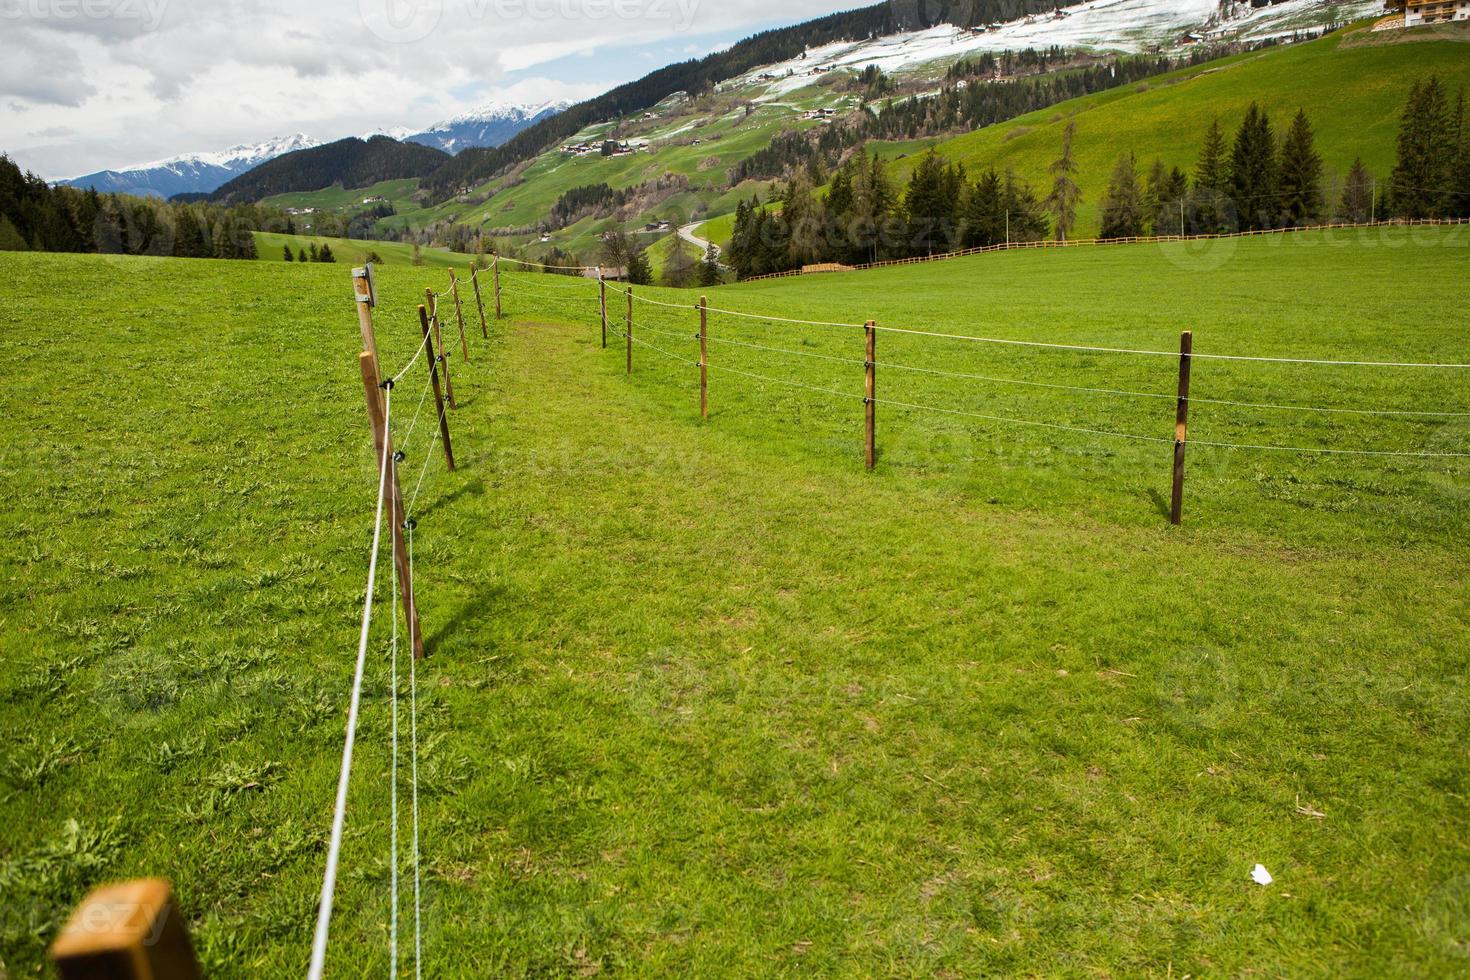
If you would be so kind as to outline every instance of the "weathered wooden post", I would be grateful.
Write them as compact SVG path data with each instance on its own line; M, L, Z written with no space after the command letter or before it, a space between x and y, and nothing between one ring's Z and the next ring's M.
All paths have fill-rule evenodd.
M1170 518L1171 524L1176 526L1182 524L1182 513L1189 402L1192 346L1192 331L1185 331L1181 333L1174 451L1172 496Z
M495 317L497 320L503 317L501 294L501 285L497 254L492 259L493 292L494 296L495 312Z
M381 461L385 441L388 453L392 454L392 435L384 424L385 410L381 379L382 373L378 363L378 335L373 331L372 310L378 300L372 280L372 267L367 266L362 269L353 269L353 283L357 296L357 321L363 333L362 373L368 405L368 417L373 426L373 437ZM403 539L404 525L407 521L403 503L403 491L398 484L398 471L396 465L392 474L392 559L398 567L398 581L402 583L404 619L413 624L413 656L423 660L423 642L419 639L419 606L413 595L413 575L409 562L409 549Z
M865 359L865 454L866 468L871 471L876 465L876 442L875 438L876 420L876 389L875 380L876 358L875 352L876 340L876 325L874 320L869 320L865 325L866 354Z
M397 476L397 455L394 451L391 434L388 430L384 403L382 397L383 387L375 360L369 352L359 355L368 413L373 432L377 460L392 456L392 478L390 484L394 557L401 589L401 599L406 621L409 625L413 642L413 657L423 659L424 654L419 620L413 588L411 567L404 538L407 521L406 509Z
M198 980L201 975L183 917L178 908L168 882L158 879L145 879L98 887L88 894L69 919L50 948L50 956L63 980Z
M479 319L482 327L482 338L488 339L488 332L481 292L478 281L478 275L480 268L476 267L473 272L471 281L474 291L477 307Z
M431 288L425 287L425 293L430 325L432 329L434 343L439 349L439 362L443 368L444 390L450 409L457 409L448 361L449 355L443 344L441 325L437 313L437 298Z
M438 360L436 356L427 308L421 305L419 311L432 388L439 418L440 432L448 470L453 471L455 467L446 414L444 410L444 402L441 392L437 367Z
M625 339L626 343L626 357L627 373L631 375L633 367L633 327L634 321L633 306L634 302L633 285L629 283L626 290L627 303Z
M362 267L354 268L352 274L357 310L364 351L371 353L377 363L378 355L372 311L376 305L375 287L371 263Z
M601 327L601 340L602 348L607 349L607 309L606 282L600 268L598 278L599 284L599 300Z
M699 330L700 358L699 366L700 380L700 413L702 418L708 418L708 399L707 376L708 357L707 338L707 296L701 296L698 309L700 317Z
M449 274L451 286L451 294L453 299L459 332L462 344L462 351L467 364L471 361L466 339L464 321L457 277L453 269L449 269Z

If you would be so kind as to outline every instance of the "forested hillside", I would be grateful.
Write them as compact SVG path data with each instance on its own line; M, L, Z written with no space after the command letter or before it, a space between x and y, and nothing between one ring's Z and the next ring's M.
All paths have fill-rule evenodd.
M225 202L256 201L275 194L317 190L339 184L347 188L366 187L384 180L427 176L452 158L441 150L415 143L401 142L386 136L375 136L365 141L354 137L278 157L226 183L209 196L209 200Z
M423 185L437 201L486 180L507 167L532 158L590 124L647 109L675 92L701 93L723 81L760 66L798 56L808 48L840 40L853 40L949 23L961 27L1021 17L1063 6L1056 0L943 0L932 3L886 3L831 15L788 28L762 32L707 57L671 65L570 108L556 116L526 130L498 148L477 148L464 151L425 180Z

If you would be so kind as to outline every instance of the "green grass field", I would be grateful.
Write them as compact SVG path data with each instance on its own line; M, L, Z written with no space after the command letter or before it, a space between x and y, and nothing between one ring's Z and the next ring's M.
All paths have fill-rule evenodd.
M1392 169L1400 118L1412 83L1434 72L1453 91L1470 84L1470 25L1463 22L1394 35L1369 35L1365 29L1332 35L1317 41L1242 55L1079 99L934 144L940 153L975 172L986 167L1013 168L1044 196L1050 186L1049 166L1059 155L1064 126L1074 118L1077 126L1074 146L1085 203L1079 210L1078 238L1098 231L1101 201L1119 154L1134 152L1144 173L1155 158L1192 173L1210 120L1217 118L1230 140L1252 101L1267 110L1279 136L1300 107L1308 112L1334 193L1357 156L1382 180ZM894 179L906 181L920 154L907 144L908 157L893 165Z
M595 284L542 275L505 275L505 319L451 364L460 405L450 416L459 471L445 474L423 421L404 439L424 382L421 363L394 391L393 423L410 472L431 456L415 511L418 589L430 656L420 672L426 973L430 975L874 976L1087 975L1451 976L1470 969L1470 812L1466 808L1470 461L1190 448L1185 527L1164 520L1171 446L879 406L877 472L862 471L861 331L711 316L711 418L698 419L695 367L639 344L629 377L619 336L598 345ZM13 369L0 401L4 472L22 494L2 513L0 723L7 730L0 814L0 956L11 975L32 975L59 920L92 882L145 873L172 877L210 976L292 976L305 968L332 804L372 526L376 471L363 408L348 268L250 263L0 255L0 337ZM868 273L776 280L710 290L719 308L1002 338L1170 351L1189 327L1199 353L1470 363L1462 312L1466 235L1420 229L986 256ZM1025 348L880 333L878 399L1157 437L1172 435L1172 358ZM329 968L339 976L387 969L388 596L383 563ZM1467 372L1196 361L1195 397L1303 406L1470 412ZM1314 414L1198 403L1191 416L1196 441L1470 452L1470 418ZM380 273L379 342L386 365L405 364L417 344L415 306L433 271L389 264ZM695 357L693 292L644 290L683 309L636 305L635 338L683 358ZM900 372L896 364L1019 381L1163 394L1151 399ZM1258 861L1277 879L1263 888L1248 877Z
M411 266L413 259L413 246L407 243L348 239L310 235L290 235L266 232L254 232L259 260L284 264L284 247L289 244L293 252L298 254L312 245L330 245L339 266L364 263L374 253L383 261L378 264ZM422 262L424 267L466 269L473 257L441 248L425 247L420 249Z

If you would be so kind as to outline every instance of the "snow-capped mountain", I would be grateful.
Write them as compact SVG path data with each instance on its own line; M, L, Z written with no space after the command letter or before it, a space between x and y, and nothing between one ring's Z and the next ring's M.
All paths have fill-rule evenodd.
M435 124L424 132L409 136L407 140L441 149L454 155L470 147L499 146L523 130L567 108L572 103L561 101L534 105L491 103Z
M106 170L58 182L63 185L144 196L170 197L183 193L209 193L235 177L267 161L287 153L319 145L319 141L300 133L289 136L274 138L258 144L242 144L221 151L192 153L116 170Z

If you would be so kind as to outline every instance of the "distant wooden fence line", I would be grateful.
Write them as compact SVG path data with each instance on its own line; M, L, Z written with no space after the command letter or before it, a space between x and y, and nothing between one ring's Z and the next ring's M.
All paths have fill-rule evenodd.
M931 262L990 253L1022 249L1042 249L1116 245L1206 241L1306 232L1394 227L1443 226L1458 226L1470 224L1470 218L1391 219L1375 222L1351 223L1332 223L1284 228L1259 229L1228 233L1189 235L1135 236L1116 238L1097 238L1059 241L1051 239L980 246L929 255L883 260L852 265L828 263L745 278L738 282L751 282L811 274L870 270Z

